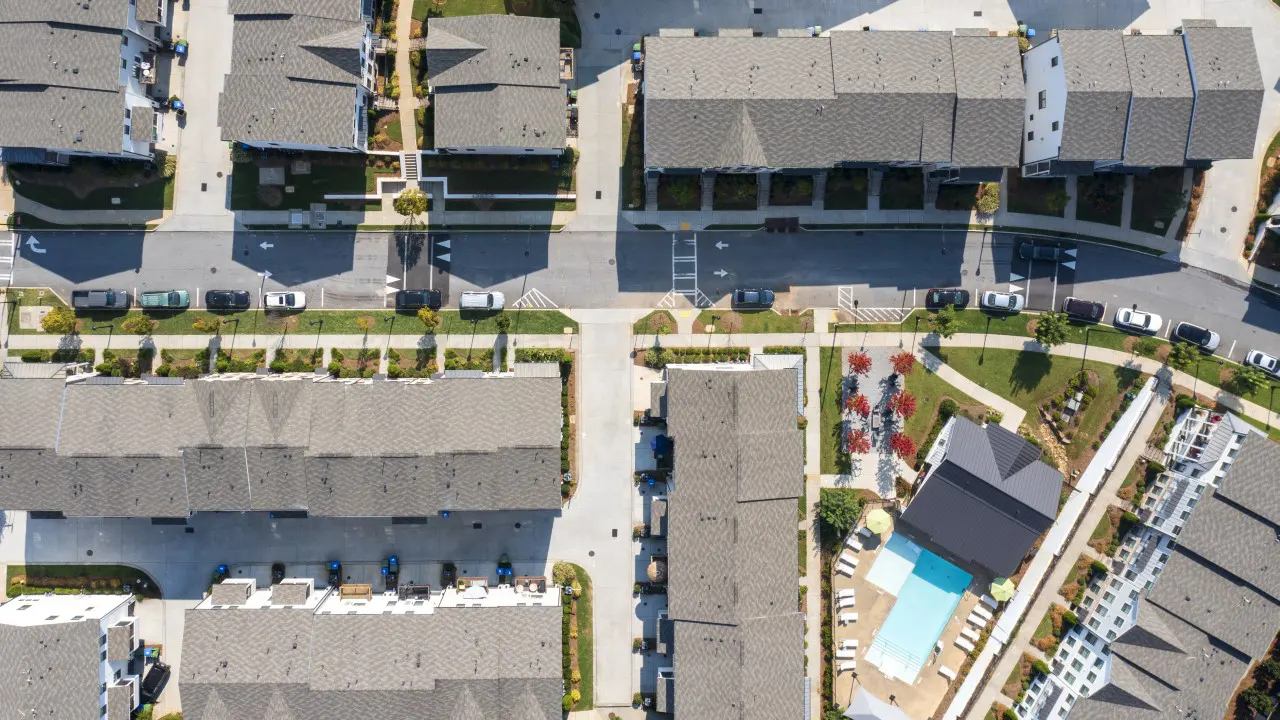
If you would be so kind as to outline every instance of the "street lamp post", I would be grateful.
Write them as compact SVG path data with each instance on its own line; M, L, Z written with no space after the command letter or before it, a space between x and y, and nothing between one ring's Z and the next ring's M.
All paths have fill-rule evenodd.
M1193 399L1199 398L1197 391L1198 387L1199 371L1200 365L1205 356L1202 352L1197 354L1195 378L1193 378ZM1213 360L1213 363L1221 367L1222 363L1221 361Z
M1085 327L1085 338L1084 349L1082 353L1082 362L1081 369L1084 370L1090 339L1090 332L1095 331L1095 330L1107 334L1111 334L1110 331L1091 325Z
M383 317L384 322L388 323L387 341L383 356L385 359L389 353L392 329L394 325L395 315Z
M238 332L239 317L230 319L222 318L219 322L220 326L224 326L229 323L234 323L233 334L228 351L229 352L233 349L235 337Z
M854 331L857 331L858 318L858 314L859 300L855 299L853 302L854 327Z
M105 328L109 329L107 345L104 349L105 350L109 349L110 342L114 332L114 323L107 323L105 324L91 326L93 331L96 331Z

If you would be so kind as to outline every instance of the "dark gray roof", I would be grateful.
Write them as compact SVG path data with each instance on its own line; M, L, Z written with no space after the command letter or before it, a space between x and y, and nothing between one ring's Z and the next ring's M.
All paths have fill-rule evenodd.
M1252 432L1246 436L1236 457L1215 495L1245 507L1274 524L1280 525L1280 495L1274 487L1274 479L1280 467L1280 446L1261 435Z
M1048 529L1056 516L1063 479L1061 473L1041 462L1039 448L993 423L982 428L965 418L955 417L944 459L930 474L907 507L902 519L951 553L984 566L997 575L1012 574L1038 536Z
M262 14L266 8L256 6L248 13L235 15L232 48L232 64L219 99L219 120L223 140L316 144L334 147L354 147L356 132L356 98L362 83L362 42L368 29L359 15L359 0L349 0L344 3L321 3L284 14L283 6L280 14ZM238 2L231 10L243 9ZM354 18L348 8L356 8Z
M132 681L114 681L107 687L107 709L106 720L131 720L134 703L133 682L137 682L136 678Z
M138 21L160 24L162 16L162 7L168 0L136 0L136 14Z
M232 15L292 15L303 14L326 18L345 20L361 20L364 4L356 0L230 0L229 10Z
M1122 34L1120 30L1059 30L1058 37L1067 88L1067 95L1059 158L1063 160L1122 160L1126 125L1131 95L1131 89Z
M795 504L802 485L803 460L794 407L794 370L715 371L674 368L667 372L668 430L674 444L674 479L668 501L669 615L674 623L675 704L689 717L761 719L798 716L803 710L803 618L796 610L794 588L797 566L794 542Z
M952 158L953 124L957 87L951 48L952 35L948 32L889 31L885 32L831 32L831 49L835 90L844 100L837 134L829 139L839 143L845 159L855 161L881 161L949 162Z
M122 30L127 27L131 3L127 0L92 0L92 2L64 0L44 3L31 2L27 0L0 0L0 18L4 22L33 22L42 23L49 22L61 24Z
M1280 542L1275 524L1256 520L1248 509L1215 496L1200 501L1178 537L1180 547L1258 587L1275 598L1280 598L1280 562L1277 558ZM1270 478L1276 478L1274 466Z
M127 660L132 653L133 647L133 627L131 622L122 621L109 627L107 631L107 659L112 661L121 660Z
M1168 35L1126 35L1123 40L1133 98L1124 152L1125 165L1145 167L1179 166L1184 164L1194 96L1183 37Z
M559 20L503 14L428 19L426 54L429 80L434 92L435 142L438 147L525 147L558 148L566 144L565 94L559 79Z
M272 585L270 591L271 603L275 605L302 605L306 603L312 589L306 582L288 580Z
M429 515L444 510L553 509L559 508L560 381L558 377L508 378L441 380L425 385L387 382L354 385L298 379L195 380L173 385L63 383L60 379L0 381L0 402L26 412L29 422L0 438L0 506L13 509L59 510L75 516L186 516L190 511L307 509L314 514L356 516ZM100 422L119 413L153 420L145 434L132 424ZM473 432L478 422L487 432Z
M1257 56L1251 27L1184 27L1184 33L1197 95L1187 156L1192 159L1252 158L1265 90Z
M561 676L560 655L561 608L554 606L475 608L441 608L430 614L324 615L301 609L193 610L186 611L180 674L184 717L194 720L225 720L254 717L288 718L357 716L372 706L386 717L411 717L435 720L513 717L547 720L560 717Z
M1020 160L1025 90L1017 38L1005 36L988 36L984 30L981 36L955 36L951 40L957 94L954 136L951 162L957 166L972 167L1008 167L1018 165Z
M19 712L25 717L56 718L99 717L100 638L99 623L95 618L82 620L22 626L0 624L0 647L6 648L0 655L0 676L6 679L0 683L0 702L8 714Z
M1246 584L1224 574L1211 564L1206 564L1177 547L1145 601L1153 602L1211 635L1219 638L1253 658L1264 654L1280 626L1280 604Z
M155 142L155 113L150 105L132 107L130 114L130 138L136 141Z

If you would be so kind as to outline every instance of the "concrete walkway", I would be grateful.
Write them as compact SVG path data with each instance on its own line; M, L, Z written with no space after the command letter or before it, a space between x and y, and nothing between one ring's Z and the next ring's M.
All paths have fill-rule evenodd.
M805 612L806 618L806 674L810 679L810 693L811 720L817 720L821 714L821 618L822 596L821 573L821 537L814 509L819 498L822 485L821 466L821 450L823 430L820 416L821 396L819 379L822 375L820 354L814 347L806 348L805 375L806 379L805 432L805 511L798 528L807 532L807 555L806 574L800 578L801 585L807 588Z
M1171 395L1171 388L1159 384L1152 402L1139 422L1133 435L1104 484L1090 501L1090 505L1033 602L990 675L986 684L969 708L967 720L981 720L994 701L1012 707L1012 699L1002 695L1001 687L1017 665L1024 652L1040 657L1044 655L1030 644L1038 625L1052 604L1068 605L1057 593L1080 554L1092 554L1088 544L1093 530L1111 505L1120 502L1115 493L1146 445L1148 439L1155 428ZM993 642L987 647L999 645Z
M398 109L402 140L402 156L416 156L418 151L416 135L416 125L415 110L418 103L414 93L416 78L412 76L410 45L412 37L412 12L414 4L413 0L398 0L396 18L396 41L398 50L396 54L395 71L399 78L400 94L398 101ZM418 187L417 178L407 181L407 187ZM425 22L422 30L425 37Z
M992 392L960 374L932 353L922 349L917 352L924 366L939 377L979 402L1002 414L1000 426L1012 431L1016 432L1026 414L1024 409Z

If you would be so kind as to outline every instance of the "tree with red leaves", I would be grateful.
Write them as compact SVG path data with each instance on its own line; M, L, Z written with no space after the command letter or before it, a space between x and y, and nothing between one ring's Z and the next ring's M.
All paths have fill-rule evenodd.
M849 353L848 360L849 368L852 373L865 376L870 372L872 365L871 359L867 353L863 352Z
M916 363L916 359L913 353L906 351L892 355L890 359L894 372L900 375L909 375L914 369Z
M870 452L871 446L870 440L864 430L858 429L848 433L846 439L849 452L855 454L865 454Z
M869 416L871 410L869 402L865 395L858 393L848 397L846 401L846 411L850 413L855 413L865 418Z
M907 419L916 413L916 399L909 393L904 391L894 395L891 399L889 404L891 409L900 417Z
M909 460L915 457L917 450L916 443L909 437L901 433L895 433L890 437L889 444L890 448L894 453L904 460Z

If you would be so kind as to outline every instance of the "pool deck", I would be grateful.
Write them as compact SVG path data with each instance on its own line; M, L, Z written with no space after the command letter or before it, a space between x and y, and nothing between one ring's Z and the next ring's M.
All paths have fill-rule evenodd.
M915 720L925 720L932 716L952 683L937 672L942 665L954 671L960 681L959 672L967 653L954 644L963 628L968 626L965 619L979 602L977 578L969 586L939 639L943 644L943 651L927 660L912 685L888 676L864 657L897 599L866 579L883 546L883 540L891 536L888 532L879 537L862 538L863 550L853 555L860 561L852 578L833 570L832 585L833 594L852 587L856 592L856 606L840 611L832 598L833 640L837 650L844 639L858 640L857 657L857 684L882 700L895 696L898 707ZM835 659L834 701L842 707L847 705L855 689L853 673L837 671L842 660ZM839 619L840 612L857 612L860 616L856 623L841 625Z

